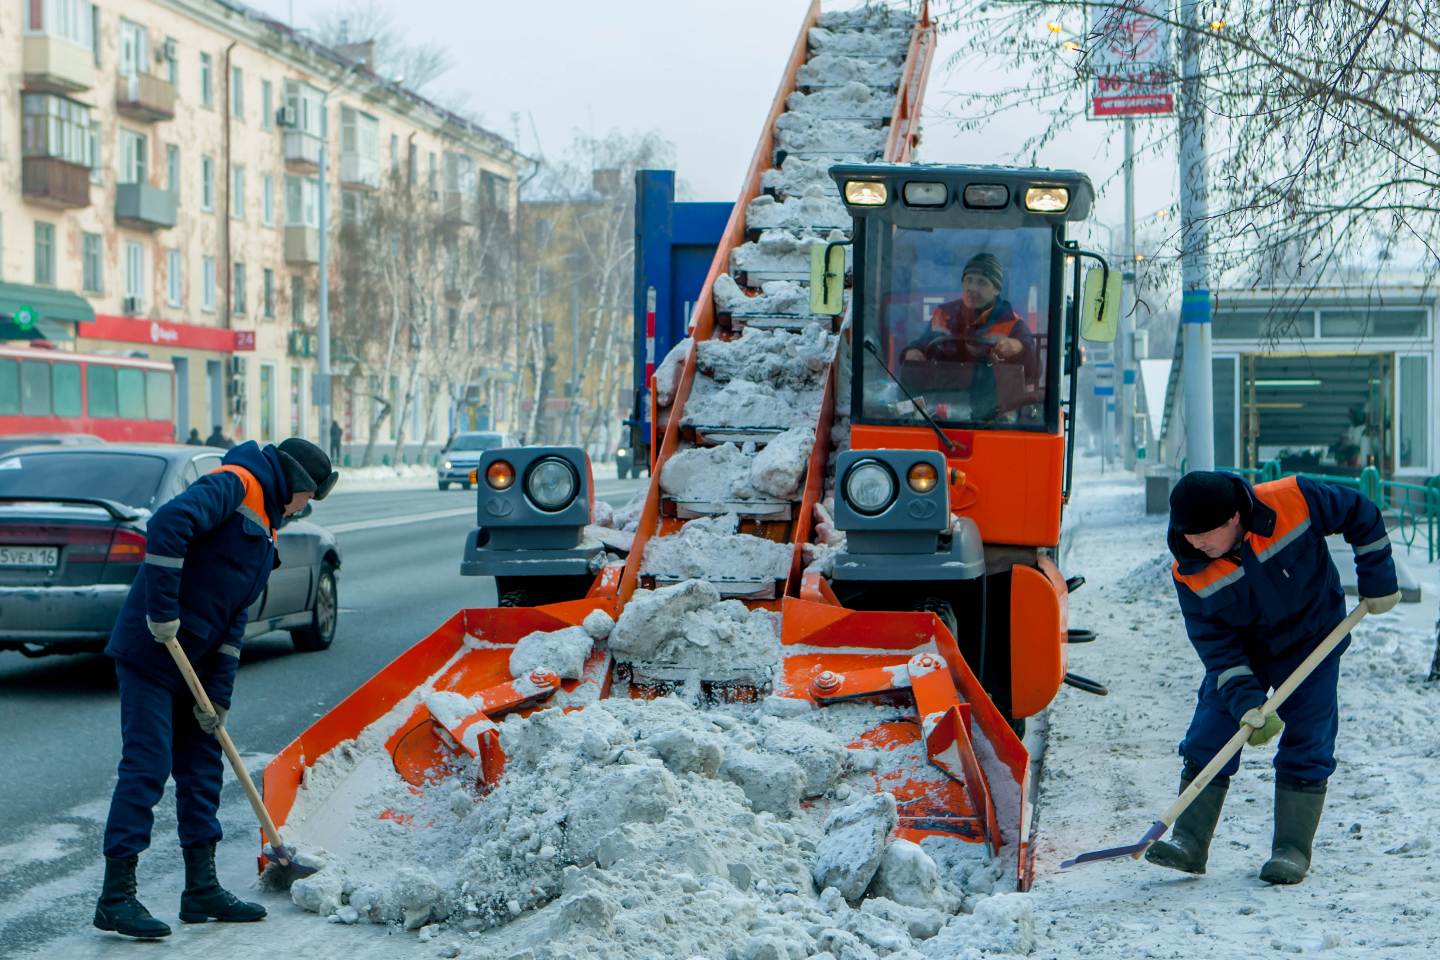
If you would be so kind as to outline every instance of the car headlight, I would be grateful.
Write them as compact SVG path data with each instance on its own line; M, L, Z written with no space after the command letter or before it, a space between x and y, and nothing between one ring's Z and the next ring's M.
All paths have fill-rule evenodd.
M844 490L846 498L852 508L861 514L872 515L882 513L893 501L896 494L896 485L894 477L889 469L879 461L867 460L853 466L845 477Z
M452 466L452 462L448 460L443 462L443 467L446 469L450 469Z
M526 493L534 504L545 511L558 511L567 506L574 498L578 489L578 480L574 468L564 459L549 457L539 461L531 469L525 483Z

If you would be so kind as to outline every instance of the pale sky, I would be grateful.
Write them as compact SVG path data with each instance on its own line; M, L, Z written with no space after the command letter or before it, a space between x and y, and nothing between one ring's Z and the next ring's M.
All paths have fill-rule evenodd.
M520 114L519 149L533 155L538 148L551 155L563 152L577 129L602 135L613 127L628 132L656 130L677 145L677 175L689 182L696 200L734 200L807 5L807 0L494 0L379 0L396 10L412 41L437 41L447 46L455 65L434 89L464 90L487 127L513 140L516 132L512 114ZM959 133L953 125L930 115L923 122L922 161L958 163L1015 163L1014 150L1043 124L1036 114L1020 112L990 124L983 135ZM1120 183L1104 186L1121 166L1122 140L1105 144L1114 122L1081 122L1072 139L1040 156L1041 165L1081 169L1103 190L1094 217L1116 227L1124 220ZM952 94L976 91L976 83L1000 83L1002 78L984 70L947 72L943 63L958 41L943 36L926 97L927 115L943 108ZM1136 215L1142 217L1174 202L1176 174L1173 158L1141 164L1137 177ZM306 27L317 12L332 8L337 0L247 0L278 19ZM825 9L853 7L857 0L821 0Z

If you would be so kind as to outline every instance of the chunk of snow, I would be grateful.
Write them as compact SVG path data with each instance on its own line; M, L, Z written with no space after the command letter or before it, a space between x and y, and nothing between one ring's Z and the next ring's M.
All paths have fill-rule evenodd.
M592 650L594 639L584 627L573 626L550 632L537 631L527 635L518 642L508 661L512 678L527 677L536 670L548 671L564 679L580 679L583 675L584 665Z
M899 823L895 798L890 793L876 793L831 814L827 822L825 835L818 845L812 872L817 888L835 887L847 901L860 900L873 878L883 854L887 838Z

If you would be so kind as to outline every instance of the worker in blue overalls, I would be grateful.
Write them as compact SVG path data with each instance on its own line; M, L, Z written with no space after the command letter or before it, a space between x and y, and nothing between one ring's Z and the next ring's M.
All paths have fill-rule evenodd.
M1340 533L1353 548L1361 600L1371 614L1389 612L1401 598L1383 515L1374 503L1353 489L1294 476L1253 486L1234 474L1199 471L1185 475L1171 492L1169 546L1175 558L1173 575L1187 633L1205 668L1193 719L1178 749L1185 763L1180 788L1182 793L1244 723L1254 728L1248 744L1259 747L1280 736L1275 761L1275 825L1270 859L1260 868L1260 880L1275 884L1299 884L1308 871L1330 777L1336 767L1334 752L1339 723L1338 700L1339 661L1349 644L1348 636L1302 681L1275 714L1261 711L1270 690L1279 687L1345 617L1344 595L1325 538ZM1154 864L1194 874L1205 874L1208 852L1231 779L1240 766L1236 753L1177 820L1171 838L1151 844L1145 858Z
M140 938L168 937L171 928L153 917L135 896L138 854L150 845L154 809L170 776L175 780L178 827L187 876L178 916L185 922L261 920L267 913L261 905L242 902L217 883L214 852L222 833L216 814L222 782L222 751L213 733L226 721L249 608L260 596L277 561L274 538L284 519L329 493L338 478L322 448L294 437L276 447L247 442L228 451L219 467L161 506L147 522L147 552L104 651L115 660L121 705L122 756L104 836L105 876L93 923L98 928ZM201 712L164 642L178 638L217 712Z

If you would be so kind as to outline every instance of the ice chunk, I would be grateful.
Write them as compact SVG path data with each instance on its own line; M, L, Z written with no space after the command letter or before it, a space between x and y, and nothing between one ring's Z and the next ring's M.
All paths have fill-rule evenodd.
M599 890L588 890L561 900L559 912L551 922L550 934L551 938L560 938L575 932L612 932L618 904Z
M661 766L620 765L611 768L595 779L577 786L566 808L564 845L566 857L582 865L594 862L597 843L600 838L624 823L657 823L663 820L670 809L679 799L679 788L673 776Z
M808 35L809 47L816 53L830 54L842 56L878 56L903 58L909 41L910 30L897 28L834 32L818 26L811 28Z
M792 718L802 716L811 712L814 708L810 701L804 699L771 695L764 698L762 709L765 715L783 718Z
M960 898L943 885L939 867L917 843L897 838L887 846L869 888L869 896L881 897L909 907L932 908L952 915L959 906Z
M757 491L782 499L790 499L798 495L814 444L814 430L809 428L793 428L773 438L755 458L750 470L750 482Z
M899 823L895 798L889 793L877 793L835 811L827 820L825 835L818 845L812 872L817 888L836 887L845 899L853 901L861 898L872 880L883 854L887 838Z
M693 338L687 337L674 345L655 369L655 387L657 403L661 406L668 406L671 402L680 377L680 370L690 349L694 342Z
M831 162L824 159L809 160L789 154L778 169L772 168L762 172L762 186L775 192L782 197L806 196L811 187L817 187L823 195L839 197L838 185L827 175Z
M725 443L715 447L698 447L679 450L667 459L661 473L661 488L666 494L688 501L704 501L712 503L722 503L737 499L755 499L757 495L750 483L751 466L755 456L743 454L733 443Z
M811 248L817 244L846 239L838 228L822 234L809 230L798 232L782 229L769 229L762 232L758 241L747 242L734 249L731 254L730 269L735 272L766 273L780 272L809 277ZM846 246L847 272L853 265L851 250Z
M291 897L294 903L304 909L325 916L335 913L341 908L343 890L346 878L345 871L337 866L330 866L312 875L295 880L290 889Z
M624 659L655 660L685 639L686 614L711 608L720 602L719 592L708 581L696 579L651 591L636 590L620 616L610 637L610 649Z
M614 620L605 610L595 609L582 620L582 626L589 636L597 640L608 637L614 626Z
M935 938L925 941L920 950L931 958L952 957L968 948L988 953L1029 954L1035 949L1037 936L1030 895L1021 893L995 894L978 901L972 915L960 914L951 919Z
M737 379L797 390L817 388L822 383L837 339L816 323L808 323L800 333L750 327L738 338L730 341L712 340L702 342L698 349L697 363L700 369L716 381L722 383Z
M877 121L827 119L802 113L786 112L776 119L776 148L784 151L826 155L833 154L860 154L869 159L878 159L883 152L887 132Z
M804 797L814 797L825 793L832 787L842 771L847 755L847 749L835 736L808 723L781 720L767 729L760 745L768 752L788 757L796 762L805 773Z
M749 610L738 600L719 602L716 588L704 580L691 580L652 591L636 590L610 637L610 649L623 661L653 661L696 668L702 674L771 665L778 659L779 643L772 615L763 610Z
M591 652L594 640L586 628L573 626L558 631L529 633L519 641L511 655L509 664L512 678L523 678L538 669L554 673L563 679L578 679L582 677L585 663Z
M804 197L792 196L779 203L766 194L758 197L747 207L747 227L752 230L778 229L801 230L808 228L820 228L850 230L853 224L853 219L836 197L826 196L822 187L817 184L806 189ZM783 293L787 298L793 298L795 310L764 310L756 307L747 312L764 312L787 313L808 311L808 288L791 281L771 281L776 284L785 283L787 287L772 291L767 283L761 286L766 295L773 296ZM718 307L720 307L720 278L716 278L715 289ZM732 315L743 312L728 302Z
M864 900L859 909L862 913L875 915L890 922L904 927L913 939L922 940L935 936L944 925L948 917L935 909L911 907L896 903L886 898L878 897Z
M820 117L837 118L888 118L893 114L895 97L884 94L879 94L868 85L856 79L839 86L829 88L807 95L798 91L789 95L785 101L786 111Z
M827 53L820 53L810 58L797 72L797 86L810 87L836 86L858 81L873 89L892 91L897 87L902 67L890 62L877 62Z
M805 782L805 774L798 765L788 758L744 750L728 750L719 769L720 776L739 785L755 811L768 811L787 818L797 814Z
M816 418L821 400L821 390L806 391L778 390L767 385L736 378L718 390L693 392L684 407L683 422L704 427L756 428L785 430L794 427L812 425Z
M677 534L653 538L646 544L640 574L682 578L749 581L785 578L789 572L792 550L791 546L751 535L721 532L707 517L689 521Z
M678 775L694 772L699 773L708 778L716 777L724 756L724 748L722 739L715 735L683 728L673 728L642 742L658 754L670 770Z
M608 501L597 499L594 503L593 508L592 523L598 526L615 529L614 509Z

